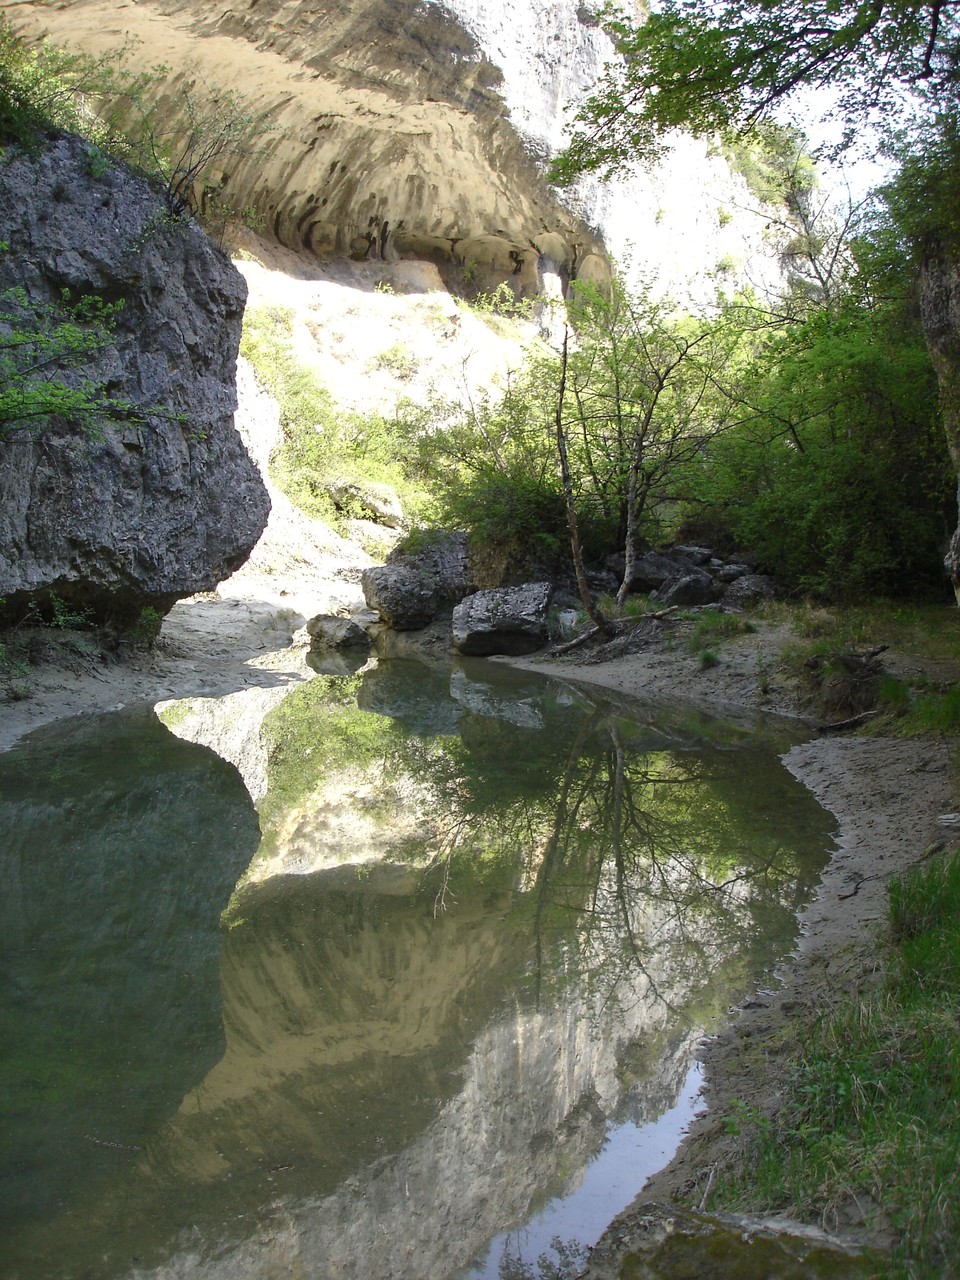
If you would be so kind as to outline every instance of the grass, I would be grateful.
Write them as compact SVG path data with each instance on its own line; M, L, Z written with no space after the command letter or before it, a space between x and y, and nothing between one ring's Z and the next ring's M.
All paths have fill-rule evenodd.
M881 987L865 998L848 997L842 1006L797 1037L787 1069L782 1104L773 1119L739 1108L728 1119L744 1137L742 1165L721 1187L716 1198L724 1208L779 1209L828 1224L835 1209L852 1198L874 1210L896 1233L896 1244L884 1273L906 1280L931 1280L955 1273L960 1244L960 854L931 861L890 885Z
M960 662L960 610L951 603L912 603L879 600L830 609L808 603L800 605L775 602L759 606L756 616L768 622L789 623L800 639L840 647L868 650L885 643L891 648L912 653L921 658Z
M755 625L738 614L713 611L698 615L687 643L688 650L692 653L702 655L711 651L719 641L741 635L754 633L756 629ZM715 662L704 664L701 656L701 665L715 665Z
M799 639L783 649L780 660L781 669L807 686L812 700L823 702L823 689L841 682L852 655L867 653L885 646L920 662L936 662L949 671L949 664L955 663L960 677L960 612L951 604L919 604L878 601L831 610L811 604L797 606L780 603L763 605L756 615L768 623L788 625ZM906 737L927 734L960 734L960 681L935 684L923 676L914 676L908 681L882 672L883 654L879 654L878 678L857 694L861 703L848 709L850 714L872 708L880 713L860 728L861 733ZM830 707L819 707L824 714L832 714Z

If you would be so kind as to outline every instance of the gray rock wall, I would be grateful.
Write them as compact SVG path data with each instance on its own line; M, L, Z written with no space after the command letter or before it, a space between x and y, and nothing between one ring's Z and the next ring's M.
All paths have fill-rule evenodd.
M102 379L108 394L144 407L144 424L107 424L96 432L73 421L50 422L0 442L0 592L8 616L53 593L103 620L126 626L148 605L164 613L178 598L212 588L245 560L265 525L270 505L263 483L234 426L236 359L246 287L228 259L193 225L171 220L161 199L145 181L120 168L103 169L80 140L64 136L33 157L16 154L0 168L0 225L8 248L0 256L0 313L4 308L3 291L21 286L33 304L50 307L68 290L72 301L91 294L122 305L112 342L91 367L70 376Z

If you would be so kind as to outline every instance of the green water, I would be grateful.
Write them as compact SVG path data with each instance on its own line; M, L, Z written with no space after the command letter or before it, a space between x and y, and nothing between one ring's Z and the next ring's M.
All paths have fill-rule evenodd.
M575 1185L617 1123L650 1121L677 1103L699 1035L788 951L830 844L830 820L776 759L787 742L690 713L645 712L481 662L453 668L395 661L351 677L318 677L291 693L265 721L269 788L256 813L236 770L204 747L178 739L150 714L101 717L38 734L0 760L2 1124L2 1278L157 1276L447 1277L468 1266L490 1241Z

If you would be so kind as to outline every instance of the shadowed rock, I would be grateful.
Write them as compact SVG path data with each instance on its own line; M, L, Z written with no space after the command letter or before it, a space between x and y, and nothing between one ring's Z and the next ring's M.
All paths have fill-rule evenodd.
M8 249L0 256L0 319L22 328L25 307L54 318L65 294L73 301L90 296L122 304L111 339L88 363L60 375L71 386L99 384L107 396L134 404L143 418L135 423L63 418L24 425L0 442L0 589L9 616L56 595L106 621L129 625L146 605L165 613L177 599L212 589L244 562L266 524L270 500L234 426L236 358L246 289L242 277L195 225L171 218L162 199L148 183L122 167L102 171L91 163L87 143L61 136L36 156L13 154L0 170L0 219Z

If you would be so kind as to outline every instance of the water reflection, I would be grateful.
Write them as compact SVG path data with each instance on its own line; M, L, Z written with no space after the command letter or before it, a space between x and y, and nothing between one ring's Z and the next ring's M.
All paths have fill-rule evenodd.
M495 1236L569 1185L602 1146L612 1120L646 1123L670 1108L682 1091L699 1031L790 946L795 910L808 896L828 842L827 817L781 768L773 751L740 731L696 716L640 718L565 688L480 663L449 670L398 661L347 677L319 677L288 696L264 721L269 763L260 852L224 910L218 975L195 965L206 1001L219 1002L223 1041L202 1060L182 1054L179 1103L145 1120L122 1176L63 1215L53 1200L38 1210L44 1230L24 1238L26 1250L55 1239L25 1275L77 1275L94 1260L99 1274L267 1276L289 1269L317 1276L446 1277L464 1267ZM146 907L135 897L125 907L133 922ZM157 990L156 1008L183 997ZM210 901L224 906L223 884Z
M221 912L260 839L256 815L236 771L208 751L175 739L149 714L91 718L33 736L19 751L0 757L0 960L3 996L0 1006L4 1112L0 1170L1 1255L29 1225L63 1213L134 1167L144 1145L223 1053L224 1037L218 989ZM24 1274L43 1275L43 1265L30 1262Z

